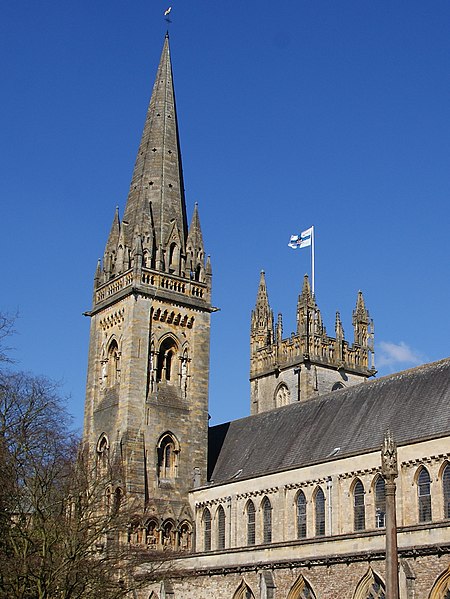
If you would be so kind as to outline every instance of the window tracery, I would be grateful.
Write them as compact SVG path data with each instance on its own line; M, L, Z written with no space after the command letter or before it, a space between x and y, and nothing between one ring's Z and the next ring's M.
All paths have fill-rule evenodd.
M158 354L157 361L157 369L156 376L157 382L164 381L170 381L174 378L175 358L177 351L177 346L175 342L171 337L167 337L161 344Z
M290 393L288 387L284 383L280 385L276 391L275 396L275 407L279 407L287 405L290 403Z
M110 343L108 349L107 355L106 374L107 385L111 387L115 386L119 381L120 377L120 355L117 341L114 338Z
M157 463L158 478L165 480L175 479L177 475L177 465L179 449L177 441L171 433L165 433L161 438L158 444L157 451L158 465Z

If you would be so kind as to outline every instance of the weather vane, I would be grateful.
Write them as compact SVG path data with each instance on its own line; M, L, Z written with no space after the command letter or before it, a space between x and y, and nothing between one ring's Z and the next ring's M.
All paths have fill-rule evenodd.
M172 22L170 18L170 14L172 9L172 6L170 6L165 10L164 15L165 19L167 23L171 23Z

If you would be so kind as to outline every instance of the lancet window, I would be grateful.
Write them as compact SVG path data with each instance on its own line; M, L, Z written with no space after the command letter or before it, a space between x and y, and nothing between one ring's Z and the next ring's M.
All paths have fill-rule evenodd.
M386 509L385 486L385 481L383 477L379 476L378 477L375 484L374 490L375 498L375 524L376 528L381 528L385 527Z
M217 549L225 549L225 527L226 521L224 508L220 505L217 511Z
M254 545L256 541L256 516L254 503L250 500L248 501L246 510L247 514L247 545Z
M158 466L158 475L160 479L172 479L176 477L177 473L177 461L179 449L175 439L171 433L166 433L161 438L157 448Z
M306 503L306 499L305 495L303 491L299 491L296 502L297 506L297 538L306 538L307 534Z
M109 387L114 386L119 381L120 373L120 359L118 346L117 341L113 339L109 345L107 356L107 383Z
M203 512L203 529L204 551L211 551L211 514L208 508L205 508Z
M444 518L450 518L450 466L448 463L444 469L442 477L443 496L444 500Z
M264 497L261 505L263 517L263 543L272 543L272 508L271 503L268 497Z
M315 495L315 532L316 536L325 536L325 497L323 492L321 488L319 487Z
M430 487L431 483L430 476L426 468L422 467L419 474L418 479L417 477L418 494L419 522L426 522L431 521L432 517L431 506L431 489Z
M360 531L365 529L365 495L364 488L360 480L357 480L354 486L353 492L354 506L354 531Z
M157 381L170 381L174 378L175 360L177 349L176 343L172 338L168 337L162 342L158 353L157 366Z

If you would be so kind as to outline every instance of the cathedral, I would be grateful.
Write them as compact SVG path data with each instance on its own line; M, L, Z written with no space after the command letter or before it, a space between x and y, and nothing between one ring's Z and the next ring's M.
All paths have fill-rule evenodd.
M212 265L204 247L197 205L188 221L168 34L166 35L134 168L124 214L115 213L103 256L95 273L89 349L84 438L99 476L106 461L114 467L106 505L133 504L133 517L121 540L133 547L170 552L173 574L139 592L135 599L384 599L386 595L386 495L380 455L384 435L389 428L398 446L397 508L400 599L450 599L450 358L375 380L373 325L361 291L355 299L352 341L345 339L339 312L336 316L334 336L328 335L307 276L303 282L296 308L296 331L285 338L281 314L274 321L264 271L261 276L250 321L250 417L208 428L209 348L212 282Z

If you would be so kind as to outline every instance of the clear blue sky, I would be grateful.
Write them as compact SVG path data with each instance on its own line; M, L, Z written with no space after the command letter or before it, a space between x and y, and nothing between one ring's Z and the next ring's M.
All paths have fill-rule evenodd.
M207 252L212 255L214 302L222 310L212 316L210 411L214 423L246 415L249 410L248 372L249 322L261 269L265 269L272 309L283 313L285 336L295 329L295 308L303 274L309 271L309 250L291 251L286 244L291 233L316 225L316 296L329 332L333 335L335 311L339 308L347 337L352 337L351 314L359 288L375 321L377 366L383 374L450 355L449 199L450 190L450 0L328 0L248 1L174 0L170 33L189 218L197 200ZM3 2L0 26L1 95L0 140L2 219L0 250L2 269L1 311L20 312L13 352L18 367L61 380L77 424L81 426L87 359L89 321L81 313L90 308L95 261L102 254L116 204L123 210L166 26L162 16L170 1L79 1Z

